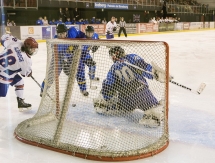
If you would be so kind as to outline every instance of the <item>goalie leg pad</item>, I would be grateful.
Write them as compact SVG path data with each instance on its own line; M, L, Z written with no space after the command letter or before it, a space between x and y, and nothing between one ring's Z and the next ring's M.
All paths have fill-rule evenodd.
M147 127L153 128L155 127L159 127L164 118L163 105L161 104L148 110L144 112L144 114L143 118L139 120L139 123Z
M111 100L107 101L106 101L101 97L103 96L99 96L98 98L93 99L94 106L95 110L98 114L107 115L118 115L120 114L117 106L117 99L113 97Z

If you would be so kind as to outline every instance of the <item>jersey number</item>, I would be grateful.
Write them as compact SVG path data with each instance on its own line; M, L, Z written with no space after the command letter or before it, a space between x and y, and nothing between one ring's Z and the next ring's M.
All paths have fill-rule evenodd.
M121 70L116 70L115 72L118 76L120 79L121 81L123 78L124 76L124 79L128 82L129 82L135 79L134 73L126 66L123 66Z
M17 59L13 56L7 56L9 57L0 59L0 65L5 68L9 66L7 65L11 65L15 64L16 60Z

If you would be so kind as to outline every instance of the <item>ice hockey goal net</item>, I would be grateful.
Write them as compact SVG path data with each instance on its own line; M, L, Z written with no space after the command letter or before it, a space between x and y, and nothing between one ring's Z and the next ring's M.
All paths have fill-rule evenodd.
M33 117L20 123L15 130L15 135L18 140L29 144L88 159L108 161L121 161L138 159L148 157L156 154L164 150L168 145L169 140L168 127L168 81L169 49L167 43L158 41L144 41L100 40L85 40L56 39L47 41L47 65L46 72L45 87L38 111ZM133 101L138 100L139 104L133 106L132 111L128 112L119 111L114 115L98 114L95 109L93 101L100 96L103 85L103 81L107 78L107 75L113 64L113 62L109 56L109 50L116 46L120 46L125 52L125 54L136 54L145 60L145 62L150 64L153 62L165 71L165 81L162 83L154 79L153 80L145 78L148 84L148 89L158 101L162 100L160 110L164 117L159 127L150 128L139 123L144 114L144 105L141 105L141 101L144 96L138 96L139 99L134 99L129 103L127 107L131 107ZM90 81L88 75L88 67L85 65L87 91L89 92L89 96L83 96L80 92L76 77L77 70L84 48L88 50L91 56L96 63L96 77L100 77L100 81ZM65 73L62 69L64 65L65 55L72 53L73 57L69 69L69 75ZM140 69L130 66L131 69L141 76L143 73ZM115 94L119 93L121 88L115 83ZM124 70L121 77L129 77L130 73ZM98 50L94 53L89 49L94 46L98 46ZM126 92L127 89L120 92L125 96L131 92ZM64 44L71 49L62 48ZM135 94L138 90L130 90ZM115 95L116 100L119 95ZM143 87L146 84L142 83Z

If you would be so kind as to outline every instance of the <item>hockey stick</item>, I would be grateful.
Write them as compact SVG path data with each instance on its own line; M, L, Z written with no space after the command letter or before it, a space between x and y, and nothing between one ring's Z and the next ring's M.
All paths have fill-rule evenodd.
M97 86L92 86L92 80L90 78L90 89L95 90L97 89ZM92 59L94 59L94 53L93 51L93 55Z
M205 83L201 83L198 89L199 90L194 90L190 88L180 84L174 81L170 80L169 82L170 82L176 85L188 90L194 93L201 94L204 89L206 86L206 84Z
M181 84L174 81L170 79L169 82L170 82L180 87L190 91L194 93L201 94L204 89L206 86L206 84L205 83L201 83L198 89L196 90L194 90ZM122 61L125 63L128 65L129 65L140 70L150 74L154 76L156 76L151 72L147 71L141 68L126 61Z
M43 90L42 86L39 84L33 76L31 76L31 77L42 90ZM55 102L55 101L47 92L48 97L53 101ZM77 104L72 104L73 107L77 106L75 105Z
M41 89L43 92L44 87L43 89L42 87L36 80L32 75L31 77ZM50 96L47 92L48 97L53 101L56 101Z

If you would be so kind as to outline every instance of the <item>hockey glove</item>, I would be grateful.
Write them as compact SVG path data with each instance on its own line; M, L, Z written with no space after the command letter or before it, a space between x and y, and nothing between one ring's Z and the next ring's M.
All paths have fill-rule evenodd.
M64 60L63 63L63 71L68 77L70 73L70 68L71 62L66 60Z
M115 27L114 26L113 31L116 31L118 29Z
M166 72L156 64L157 63L152 62L152 68L153 66L152 71L154 74L154 76L156 80L162 83L166 82L165 81L166 75L165 77ZM172 80L173 78L174 77L169 74L169 80Z
M27 77L31 77L32 75L32 70L27 76Z
M98 50L99 46L93 46L91 50L92 50L92 53L94 53Z

